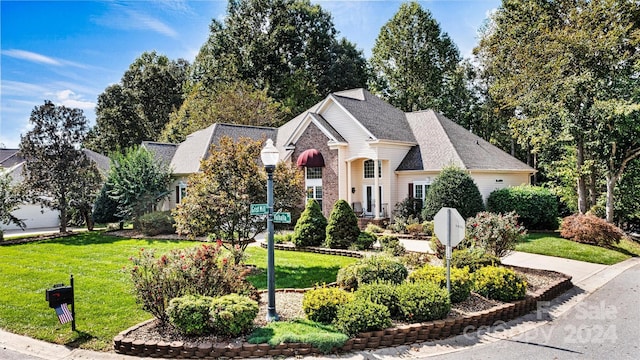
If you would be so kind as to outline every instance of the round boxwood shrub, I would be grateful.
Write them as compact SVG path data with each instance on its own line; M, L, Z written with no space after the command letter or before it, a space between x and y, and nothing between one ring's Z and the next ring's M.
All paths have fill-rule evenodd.
M485 297L506 302L525 298L527 284L526 281L512 270L503 267L489 266L478 269L472 276L473 284L473 290L479 294Z
M427 193L424 206L422 213L422 218L428 220L432 220L439 210L443 207L448 207L457 209L460 214L464 219L474 216L479 212L484 210L484 205L481 193L469 173L455 166L450 166L443 169L440 173L434 180Z
M392 318L396 318L399 314L398 301L395 285L393 283L377 281L369 284L362 284L354 293L354 299L359 299L370 300L377 304L384 305L389 311Z
M329 248L346 249L348 248L357 241L360 234L357 217L348 203L344 200L339 200L335 203L330 215L326 229L326 233L325 246Z
M236 294L230 294L221 297L215 298L211 301L210 317L212 324L212 329L215 334L223 335L236 336L246 333L253 328L253 324L259 310L258 302L249 298L249 297Z
M408 274L408 270L401 260L382 253L381 255L374 255L363 258L339 270L337 276L337 282L339 286L345 289L355 289L359 286L377 281L387 281L394 284L398 284L404 281Z
M397 286L396 290L398 298L398 303L400 311L399 320L405 321L411 323L415 323L445 318L448 314L451 308L451 303L446 290L433 283L427 282L419 282L415 283L407 282Z
M297 247L314 246L320 246L325 241L327 222L318 203L312 199L308 199L305 209L302 213L295 226L291 240Z
M375 303L366 299L355 299L355 300L342 305L338 309L334 325L337 330L350 336L353 336L361 332L382 330L392 325L389 309L383 305Z
M458 303L467 299L470 295L472 284L469 271L467 268L459 268L451 267L450 272L450 283L451 291L450 298L452 303ZM435 283L440 287L446 289L446 269L441 266L435 266L427 264L421 268L409 274L409 280L413 282L422 282L422 281Z
M450 265L459 268L468 268L471 274L480 268L487 266L496 266L501 265L501 259L479 248L467 248L469 249L453 250Z
M506 213L513 212L517 213L521 222L527 229L550 230L556 230L558 227L558 198L546 188L528 185L520 185L522 186L510 187L493 191L489 196L487 202L487 210L496 213Z
M210 331L209 322L209 314L213 297L189 295L175 298L170 301L166 311L170 323L179 332L186 335L201 335Z
M338 307L352 300L353 296L351 293L339 288L331 288L323 287L317 289L311 290L304 293L302 307L308 319L317 322L328 324L334 321L336 317Z
M365 250L370 249L377 240L377 236L375 234L368 232L365 231L360 233L356 241L353 245L352 247L356 249L357 250Z

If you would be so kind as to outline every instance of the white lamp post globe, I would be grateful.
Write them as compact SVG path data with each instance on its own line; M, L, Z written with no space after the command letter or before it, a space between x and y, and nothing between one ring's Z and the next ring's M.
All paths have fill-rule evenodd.
M279 159L279 152L273 143L272 139L267 139L265 147L261 151L261 159L265 167L266 166L275 166Z

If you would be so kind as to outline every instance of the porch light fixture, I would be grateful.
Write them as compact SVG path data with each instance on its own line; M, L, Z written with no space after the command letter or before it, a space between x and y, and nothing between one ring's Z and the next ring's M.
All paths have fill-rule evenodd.
M267 199L268 215L267 220L268 242L268 259L267 270L268 300L267 313L266 317L267 321L278 321L278 317L275 305L275 282L274 259L274 243L273 208L274 204L273 193L273 173L279 158L279 153L271 139L267 139L265 147L261 151L261 158L268 176L267 189Z

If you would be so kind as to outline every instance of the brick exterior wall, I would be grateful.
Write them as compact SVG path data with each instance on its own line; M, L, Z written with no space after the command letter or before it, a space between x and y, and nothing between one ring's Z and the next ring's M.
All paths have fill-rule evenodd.
M295 149L292 156L292 161L295 163L302 152L309 149L316 149L321 153L324 159L325 163L322 174L323 197L322 208L323 214L328 218L333 206L338 199L338 188L339 184L338 173L338 150L330 150L327 144L328 138L314 123L310 123L295 145Z

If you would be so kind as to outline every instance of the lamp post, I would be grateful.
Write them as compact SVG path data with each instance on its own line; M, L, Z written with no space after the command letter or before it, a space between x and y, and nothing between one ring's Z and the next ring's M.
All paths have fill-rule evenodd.
M273 173L279 158L279 153L273 144L272 139L267 139L265 147L261 150L261 158L268 176L267 189L267 198L268 216L267 220L268 242L267 280L268 290L268 294L267 321L278 321L278 316L276 312L275 301L275 282L274 259L274 241L273 208L274 204L273 187Z

